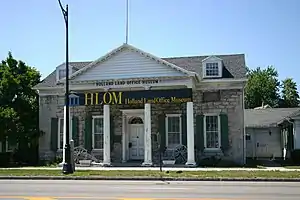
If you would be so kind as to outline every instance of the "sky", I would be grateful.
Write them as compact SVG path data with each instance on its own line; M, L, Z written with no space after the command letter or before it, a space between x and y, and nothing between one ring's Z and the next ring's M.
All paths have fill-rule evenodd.
M293 78L300 86L300 65L297 59L300 54L300 0L129 0L129 44L160 57L187 56L221 54L244 53L246 57L246 65L252 69L259 67L264 68L272 64L278 71L280 80L288 77ZM57 0L0 0L0 60L5 59L10 51L16 59L25 61L29 65L38 69L44 77L53 71L57 66L65 61L65 26L62 14ZM61 0L64 5L69 4L69 45L70 61L92 61L102 56L111 50L125 43L126 0Z

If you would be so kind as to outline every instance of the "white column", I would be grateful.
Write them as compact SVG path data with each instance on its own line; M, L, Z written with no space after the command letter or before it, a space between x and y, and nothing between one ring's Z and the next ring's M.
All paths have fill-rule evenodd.
M195 160L194 145L194 117L193 106L193 102L187 102L187 144L188 156L186 164L187 165L191 166L195 166L196 164Z
M124 113L122 116L122 162L126 162L126 116Z
M105 165L109 165L111 164L110 151L110 106L108 105L104 105L103 111L104 119L104 139L103 144L104 142L103 153L103 164Z
M151 104L147 103L145 104L144 117L144 153L144 161L142 165L145 166L150 166L153 164L152 161L152 155L151 138Z

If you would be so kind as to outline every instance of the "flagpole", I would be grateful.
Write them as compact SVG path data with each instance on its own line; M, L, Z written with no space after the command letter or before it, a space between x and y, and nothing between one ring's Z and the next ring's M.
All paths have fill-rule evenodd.
M129 0L126 0L126 26L125 39L125 43L128 44L128 31L129 33L128 28L129 14Z

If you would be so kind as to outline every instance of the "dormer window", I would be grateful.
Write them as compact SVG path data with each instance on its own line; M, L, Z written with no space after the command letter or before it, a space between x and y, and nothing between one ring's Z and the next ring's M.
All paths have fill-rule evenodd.
M64 69L59 69L59 80L63 78L65 78L66 74L66 70Z
M219 67L217 62L213 62L215 63L206 63L205 76L211 76L216 77L214 76L219 76Z
M210 56L202 61L203 74L203 78L213 78L222 77L222 59L219 58L214 56Z
M64 64L59 66L56 68L56 78L57 82L62 79L66 77L66 69ZM69 75L71 75L74 71L73 72L73 68L71 65L69 68Z

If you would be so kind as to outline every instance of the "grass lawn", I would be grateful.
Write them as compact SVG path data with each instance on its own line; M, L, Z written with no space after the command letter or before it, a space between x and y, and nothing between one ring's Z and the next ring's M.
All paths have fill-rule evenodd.
M177 173L174 171L170 171L169 173L149 170L141 171L96 171L82 171L78 170L73 174L66 176L90 176L113 177L161 177L161 176L166 178L171 177L201 178L300 178L300 172L294 171L285 172L281 171L184 171L181 173ZM31 170L9 169L0 169L0 176L63 176L61 170Z
M284 168L291 169L300 169L300 166L296 166L290 165L292 166L284 166Z

